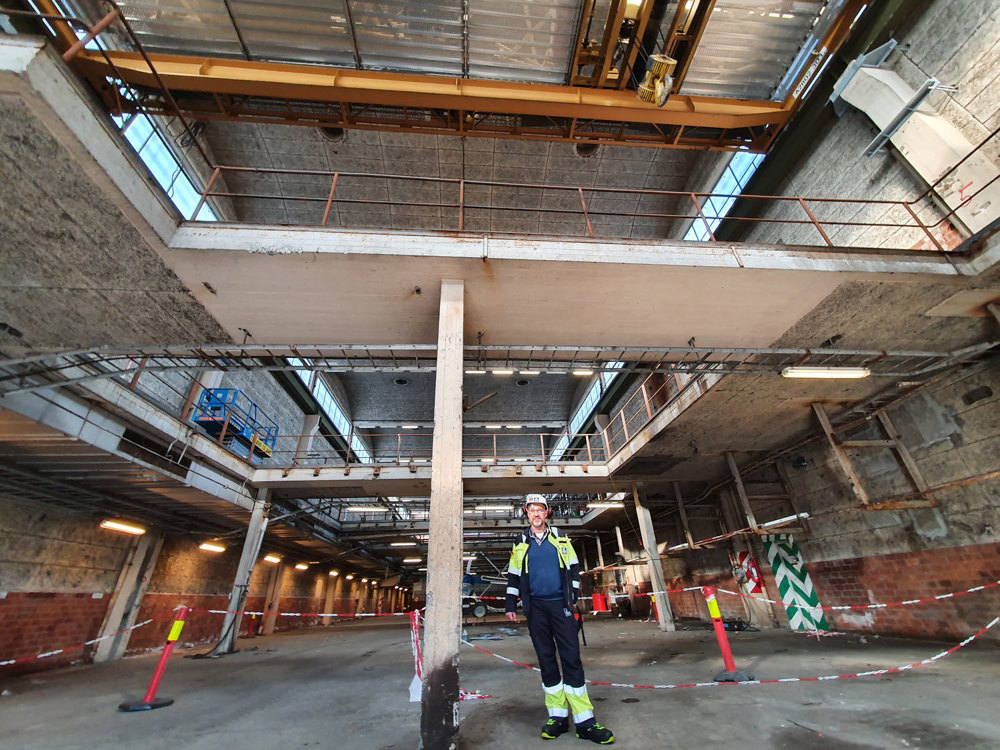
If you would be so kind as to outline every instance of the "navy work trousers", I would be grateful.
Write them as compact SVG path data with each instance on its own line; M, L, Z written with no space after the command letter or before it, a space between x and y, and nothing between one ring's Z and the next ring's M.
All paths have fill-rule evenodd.
M548 601L532 599L527 617L528 630L538 659L543 685L552 686L562 682L573 687L583 687L585 683L584 671L581 662L577 622L571 609L567 608L565 601ZM562 667L561 672L556 657L557 650Z

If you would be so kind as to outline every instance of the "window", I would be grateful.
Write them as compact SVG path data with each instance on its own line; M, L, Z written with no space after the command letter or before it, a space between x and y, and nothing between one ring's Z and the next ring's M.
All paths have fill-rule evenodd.
M595 409L601 398L619 374L625 363L620 361L612 361L605 364L604 368L594 380L584 397L574 411L569 421L567 431L560 436L550 452L549 460L556 461L561 459L569 445L571 435L577 434L584 424L592 418Z
M357 433L353 431L352 425L346 414L335 398L332 392L321 377L317 377L311 391L320 407L336 428L345 439L350 436L350 447L361 463L369 464L373 462L373 457L371 452ZM308 389L312 376L312 371L307 369L295 369L296 374ZM308 361L296 358L287 358L287 362L295 368L309 365Z
M732 158L712 191L712 196L707 199L701 207L708 225L699 218L695 219L684 237L685 240L702 241L709 240L723 219L727 216L733 205L766 155L747 152L738 152Z

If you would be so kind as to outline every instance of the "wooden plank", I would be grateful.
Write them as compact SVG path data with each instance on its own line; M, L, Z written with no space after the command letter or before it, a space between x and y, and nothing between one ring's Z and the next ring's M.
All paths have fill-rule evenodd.
M448 748L457 745L459 687L458 662L461 628L461 570L463 488L461 468L464 301L464 283L459 280L443 280L441 286L435 395L428 552L427 599L422 692L421 741L423 748Z
M815 402L811 405L831 446L852 491L864 506L870 505L870 500L845 450L834 438L834 432L827 414L822 404Z
M726 458L733 477L734 484L749 525L754 532L758 531L758 525L756 520L734 458L732 453L727 453Z
M937 507L937 501L928 491L929 485L924 478L889 417L884 410L878 410L876 415L886 432L905 469L914 485L922 494L925 499L932 503L931 507Z

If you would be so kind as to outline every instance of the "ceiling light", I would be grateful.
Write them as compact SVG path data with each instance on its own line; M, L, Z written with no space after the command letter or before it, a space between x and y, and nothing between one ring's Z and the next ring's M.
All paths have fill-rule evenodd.
M349 574L345 576L345 579L349 581L354 579L354 575L353 574Z
M420 563L424 561L420 558L405 558L404 557L403 562L408 564L413 563Z
M339 575L339 571L335 570L331 570L330 572L329 570L329 575L334 577Z
M535 370L521 370L520 369L519 374L524 375L539 375L541 371Z
M465 371L467 375L468 374L473 375L477 375L486 374L486 370L473 369L469 369Z
M623 508L624 504L620 502L595 502L591 503L587 503L587 507L593 509L621 508Z
M479 505L475 506L475 511L510 511L512 508L512 506L506 505Z
M808 518L810 514L803 512L773 520L759 525L760 528L765 528L777 525L779 525L802 518Z
M686 549L690 546L686 543L675 545L667 548L667 551L675 551L683 549Z
M417 546L417 542L413 541L405 541L401 542L392 542L389 546L396 547L406 547Z
M304 563L299 563L294 566L296 570L307 570L309 566L308 564Z
M208 542L200 544L199 549L206 551L215 552L224 552L227 548L224 546Z
M509 424L505 427L511 430L517 430L522 429L522 425L518 424Z
M264 557L264 561L271 563L277 563L281 561L281 558L274 555L269 554Z
M590 376L594 374L594 371L589 369L578 369L572 371L573 375L578 376Z
M501 375L505 376L514 374L514 370L510 369L494 369L491 374L497 375Z
M426 567L422 567L417 569L418 572L426 572L427 570L427 568Z
M486 424L484 425L485 429L494 430L498 430L502 428L502 424Z
M421 458L414 458L416 459L412 459L413 463L427 463L427 459ZM405 500L402 502L409 502L409 500Z
M415 424L405 424L401 425L401 429L412 430L419 429L419 425Z
M783 377L790 378L845 379L860 379L870 376L871 372L868 368L860 367L830 367L808 366L794 366L784 368L781 373Z
M349 506L344 509L346 512L359 513L384 513L388 512L386 508L370 505L368 506Z
M143 535L146 531L144 528L123 522L111 520L105 520L100 523L101 528L112 530L134 535Z
M480 462L486 464L490 464L494 463L495 459L491 458L484 458L480 459Z
M361 583L367 583L368 581L368 579L366 578L362 578L361 581Z
M465 561L474 561L477 559L475 554L470 556L463 556L462 560Z
M530 459L523 457L515 457L513 460L516 462L526 462Z

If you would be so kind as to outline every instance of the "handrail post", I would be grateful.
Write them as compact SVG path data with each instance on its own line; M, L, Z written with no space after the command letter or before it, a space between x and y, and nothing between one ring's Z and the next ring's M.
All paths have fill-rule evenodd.
M641 386L641 390L643 397L647 414L647 419L652 421L652 412L651 408L649 395L646 386L648 380L643 382Z
M322 219L321 226L326 226L328 221L329 215L331 211L333 200L339 177L339 172L336 172L333 179L330 192L327 199L324 214Z
M131 390L135 390L137 386L140 376L149 358L144 356L140 361L128 387Z
M540 452L541 464L544 466L546 462L545 460L544 433L539 433L540 444L541 454Z
M191 220L195 221L202 208L206 202L208 196L221 172L221 167L216 166L213 171L213 173L201 194L200 200L191 216Z
M588 458L588 463L593 464L593 459L591 447L590 435L589 433L585 435Z
M627 427L627 422L625 417L624 408L620 413L620 415L623 427L623 431L626 444L630 439Z
M401 464L401 441L402 433L397 433L397 465Z
M594 235L589 217L587 207L584 196L582 187L578 187L579 194L585 219L589 237L593 238Z
M465 180L461 178L460 183L459 208L458 225L458 231L462 233L464 226L464 198Z
M832 242L816 218L806 204L803 198L799 197L797 200L815 227L817 229L828 246L833 246Z
M689 194L696 208L698 213L708 232L711 241L715 242L716 240L710 224L705 216L699 203L696 197L696 193L689 193Z
M492 436L493 450L493 464L496 465L498 464L497 447L497 436L495 432Z
M902 204L907 210L920 227L927 235L938 251L944 252L944 248L929 229L919 218L908 203L904 202Z

